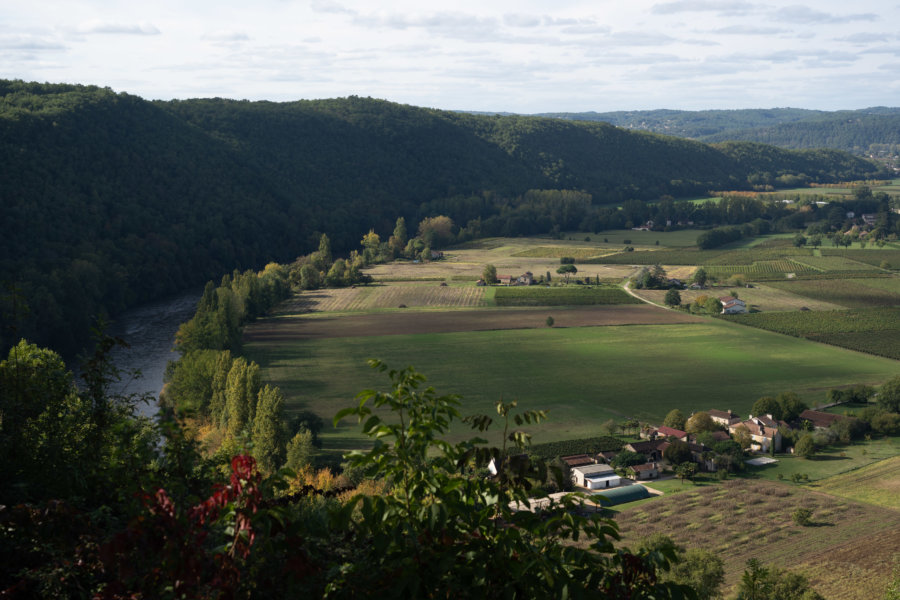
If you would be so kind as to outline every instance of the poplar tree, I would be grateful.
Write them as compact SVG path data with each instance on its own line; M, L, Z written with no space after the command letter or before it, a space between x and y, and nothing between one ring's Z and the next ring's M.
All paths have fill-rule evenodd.
M267 385L258 391L257 405L252 426L251 438L253 443L253 454L264 472L273 473L285 462L285 438L283 424L283 396L278 388Z
M230 351L226 350L217 355L211 383L211 396L209 408L210 421L216 424L221 424L224 420L226 404L226 392L228 375L234 362Z
M253 362L248 363L245 359L238 357L234 361L231 369L228 374L225 393L226 401L226 432L233 437L237 436L254 421L256 405L260 385L259 366Z

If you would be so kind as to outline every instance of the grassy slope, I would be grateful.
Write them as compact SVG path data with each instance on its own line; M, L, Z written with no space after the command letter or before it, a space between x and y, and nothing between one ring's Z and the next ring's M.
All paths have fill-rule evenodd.
M810 402L820 401L828 388L855 382L877 383L897 373L897 362L722 322L712 321L696 325L626 326L592 328L513 330L507 331L347 338L246 345L246 355L263 366L263 380L279 386L286 394L288 411L310 409L326 418L351 403L356 393L367 387L385 387L385 381L364 365L367 358L380 358L396 369L414 364L441 393L456 393L464 396L463 413L491 412L497 399L517 399L522 407L551 410L551 420L535 433L536 442L593 436L608 418L631 416L659 422L672 407L687 411L717 407L745 413L757 398L794 389ZM325 435L331 448L352 447L363 442L352 433L357 429L349 423Z
M815 488L827 493L894 509L900 509L900 459L900 455L857 469L829 478L819 483Z

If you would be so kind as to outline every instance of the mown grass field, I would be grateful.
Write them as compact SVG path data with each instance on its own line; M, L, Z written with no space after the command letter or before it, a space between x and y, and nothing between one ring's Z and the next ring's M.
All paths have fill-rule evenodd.
M605 420L632 416L658 424L673 407L685 412L715 408L746 412L758 397L796 390L808 403L820 403L828 388L853 383L876 384L898 373L897 362L709 319L696 324L548 328L542 323L523 324L536 329L427 334L304 339L302 333L245 344L245 356L261 364L263 380L280 387L285 394L287 412L309 409L326 418L352 403L356 393L365 388L385 388L388 384L365 365L368 358L380 358L396 369L412 365L426 375L439 392L463 395L463 413L491 413L497 400L517 400L524 409L550 409L550 420L535 431L535 442L595 436ZM347 424L325 433L326 444L333 449L363 446L355 425ZM458 426L453 432L460 438L465 430Z
M795 473L807 476L803 482L819 482L878 463L900 454L900 438L888 437L825 448L809 459L787 454L776 455L777 463L756 467L747 465L747 475L772 480L788 481Z
M892 555L900 551L900 512L824 494L787 484L757 480L735 479L716 485L692 487L688 482L681 492L664 496L618 512L616 519L626 545L635 546L641 538L660 531L686 547L699 547L711 550L725 561L727 588L737 584L749 558L757 558L764 564L800 570L809 575L814 588L829 599L868 600L880 598L890 574ZM803 527L792 522L791 514L798 506L813 510L813 526Z
M889 508L900 510L900 456L896 456L826 479L813 486L817 490L830 494Z

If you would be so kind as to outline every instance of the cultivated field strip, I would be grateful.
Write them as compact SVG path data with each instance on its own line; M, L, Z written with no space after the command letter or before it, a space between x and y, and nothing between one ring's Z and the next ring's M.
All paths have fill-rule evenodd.
M526 249L512 254L515 257L550 258L572 257L578 259L585 259L613 254L618 252L620 248L577 247L555 246L539 246Z
M878 271L878 267L841 256L807 256L794 258L794 261L820 271Z
M411 308L415 307L442 308L470 308L486 306L484 288L472 286L441 286L436 283L415 285L391 285L321 290L302 293L294 298L281 313L296 314L315 312L359 312L377 309L398 308L402 305Z
M790 273L797 275L821 273L820 269L789 259L780 259L755 262L750 265L725 265L707 266L706 270L710 275L723 278L733 275L740 274L752 279L756 278L785 277Z

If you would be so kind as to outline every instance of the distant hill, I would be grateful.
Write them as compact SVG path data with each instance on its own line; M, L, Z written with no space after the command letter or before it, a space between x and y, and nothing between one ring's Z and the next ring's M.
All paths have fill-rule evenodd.
M900 108L873 107L851 111L822 111L788 108L690 111L671 110L565 113L545 113L534 116L580 121L605 122L628 129L673 135L708 142L737 141L754 141L793 149L816 148L834 148L858 154L878 153L880 146L900 146Z
M21 335L68 352L79 346L94 314L111 313L194 286L236 268L261 268L268 260L288 261L313 249L321 232L329 233L337 252L353 249L369 228L388 235L398 215L414 222L439 210L461 223L484 217L501 219L528 189L579 190L594 205L749 187L749 181L791 175L818 182L878 177L877 166L843 153L792 152L755 144L711 145L679 138L626 130L602 123L515 116L482 116L425 109L365 98L273 103L215 99L155 102L97 87L0 81L0 157L5 170L0 182L0 281L1 349ZM545 231L568 224L556 211L529 205L529 231Z

